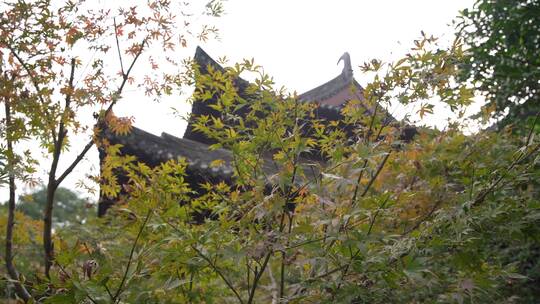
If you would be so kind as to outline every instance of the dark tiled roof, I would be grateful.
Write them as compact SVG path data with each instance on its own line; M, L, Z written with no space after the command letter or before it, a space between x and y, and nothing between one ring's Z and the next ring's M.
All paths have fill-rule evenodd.
M299 95L299 100L306 102L318 102L330 98L345 89L350 89L352 85L361 92L363 89L357 81L353 79L352 74L344 72L326 83ZM209 64L215 69L223 72L225 69L200 47L197 47L195 53L194 60L197 64L201 73L203 74L207 72ZM341 110L341 106L325 104L321 104L321 107L339 112ZM239 77L237 81L240 86L245 87L249 86L249 82Z
M356 90L355 97L351 94L350 98L362 98L363 87L355 80L352 71L349 67L345 66L341 74L331 80L321 85L299 95L299 101L319 103L319 114L321 118L335 119L335 117L341 117L341 110L348 100L341 101L341 104L329 104L324 102L344 91L352 91ZM208 65L220 71L226 70L198 45L195 54L194 59L199 67L201 73L206 73ZM195 135L191 125L189 123L184 137L200 140L205 138ZM192 110L193 114L198 115L204 114L199 112L212 111L204 105L194 105ZM249 82L239 77L236 84L242 90L248 86ZM379 113L384 113L388 122L396 122L395 118L385 110L379 108ZM374 109L368 107L362 104L365 110L366 115L372 115Z
M233 169L230 165L232 158L231 152L223 149L209 150L209 146L198 142L164 133L160 136L155 135L134 127L128 135L116 135L107 130L103 132L105 138L114 144L122 144L122 153L135 156L141 161L145 162L149 165L154 166L172 159L185 158L188 164L188 170L216 176L228 177L232 176ZM219 159L224 160L225 164L219 167L210 167L211 162Z
M328 99L332 97L341 91L345 89L349 89L353 86L360 91L364 90L362 88L350 74L342 73L333 79L319 86L299 95L299 100L307 102L319 102Z
M187 170L191 172L224 180L232 180L233 170L232 166L233 156L231 151L224 149L209 149L210 146L203 143L184 138L179 138L164 132L159 136L149 133L134 127L128 135L116 135L107 130L103 131L103 137L107 138L112 144L122 144L121 152L125 155L133 155L139 160L151 166L155 166L172 159L184 158L188 162ZM272 159L269 157L264 159L262 170L269 179L278 172L278 167ZM315 171L310 169L308 165L304 165L304 170L309 179L314 177ZM218 167L212 167L211 163L216 160L223 160L224 164Z
M204 51L201 47L197 46L194 58L194 60L198 66L199 70L201 74L206 74L208 70L208 66L212 66L215 69L223 72L226 70L210 56ZM236 81L236 85L243 89L249 85L249 82L239 77Z
M224 71L224 68L219 64L202 49L201 47L197 46L194 58L194 60L199 66L200 71L204 74L206 71L207 73L207 68L209 65L221 71Z

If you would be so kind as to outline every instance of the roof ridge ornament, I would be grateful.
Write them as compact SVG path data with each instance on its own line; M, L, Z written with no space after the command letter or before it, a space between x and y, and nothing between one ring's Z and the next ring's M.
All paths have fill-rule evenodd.
M350 54L347 52L345 52L339 59L337 64L339 65L339 64L342 60L344 63L342 74L346 79L352 79L353 73L352 67L351 64Z

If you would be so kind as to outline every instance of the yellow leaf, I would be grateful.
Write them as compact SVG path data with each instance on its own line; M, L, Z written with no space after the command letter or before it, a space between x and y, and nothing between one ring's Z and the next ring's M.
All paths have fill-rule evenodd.
M221 159L215 159L217 160L213 160L210 164L211 169L212 168L216 168L224 165L225 163L225 161Z

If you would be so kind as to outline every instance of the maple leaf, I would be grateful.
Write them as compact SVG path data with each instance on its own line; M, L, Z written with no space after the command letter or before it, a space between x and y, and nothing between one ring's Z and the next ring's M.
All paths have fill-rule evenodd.
M75 42L83 36L82 32L81 32L76 28L78 27L73 27L67 32L66 37L66 43L71 46L74 45Z
M135 118L131 117L118 117L113 114L115 113L110 112L107 116L107 122L112 132L116 134L117 135L125 135L129 134L133 127L132 125Z
M120 37L121 36L125 33L124 32L122 26L118 26L116 30L116 35Z

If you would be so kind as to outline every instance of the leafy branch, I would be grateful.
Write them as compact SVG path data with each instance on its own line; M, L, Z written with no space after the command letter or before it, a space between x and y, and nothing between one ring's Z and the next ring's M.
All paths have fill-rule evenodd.
M127 265L123 275L120 283L114 295L111 299L113 303L120 302L120 297L124 289L124 287L134 255L136 247L143 232L152 214L152 210L153 209L149 208L143 222L140 227L137 235L132 245L128 259Z
M207 262L210 266L220 277L225 283L230 290L234 293L240 303L243 304L244 302L242 298L238 292L227 278L217 266L214 262L205 255L197 248L193 245L191 245L191 248L202 258Z

